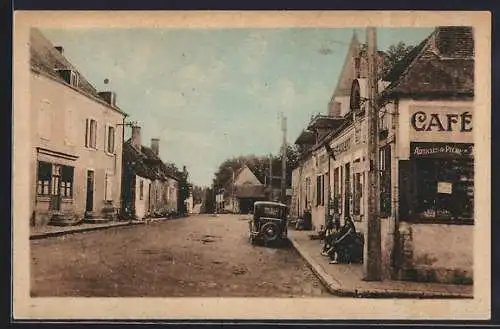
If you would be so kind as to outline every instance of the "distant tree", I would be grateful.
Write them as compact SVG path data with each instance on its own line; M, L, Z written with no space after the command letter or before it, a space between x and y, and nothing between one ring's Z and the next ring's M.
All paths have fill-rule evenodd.
M276 177L281 177L281 154L271 154L266 156L246 155L228 159L222 162L214 176L213 185L216 191L224 189L226 196L231 194L232 186L232 175L245 165L249 168L262 183L269 183L269 169L270 161L272 162L273 176ZM287 168L286 172L287 176L287 186L290 186L291 182L291 171L298 166L301 156L301 151L296 145L287 145Z
M206 190L205 188L201 212L206 213L214 213L215 205L215 196L214 189L212 188L207 188Z
M193 185L192 189L193 199L194 204L198 204L202 203L203 195L204 192L202 187L194 185Z
M178 202L178 209L181 215L183 215L187 214L187 207L185 201L189 196L191 188L191 187L188 181L189 174L185 165L183 168L182 172L180 172L179 176L178 187L179 185Z
M402 60L410 51L414 49L414 46L408 45L401 41L396 44L390 45L387 50L383 52L379 52L380 56L383 54L382 66L378 69L379 73L381 79L388 74L395 64ZM360 53L363 53L367 51L367 44L362 44L360 48Z

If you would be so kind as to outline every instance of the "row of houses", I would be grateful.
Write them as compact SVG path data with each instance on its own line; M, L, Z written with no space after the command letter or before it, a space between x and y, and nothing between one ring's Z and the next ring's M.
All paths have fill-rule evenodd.
M379 125L379 171L380 183L379 218L381 223L382 279L420 280L442 282L471 282L473 278L474 179L473 134L474 90L474 41L472 29L465 27L439 27L380 78L378 87ZM370 166L368 159L366 118L368 93L367 87L368 69L367 53L354 35L335 91L330 100L328 113L315 116L294 142L302 148L304 156L292 175L292 217L302 217L305 211L310 211L316 229L325 224L328 215L339 214L342 223L347 216L353 219L357 230L366 236L367 229L368 187L366 183ZM385 54L378 51L377 59L381 64Z
M120 214L133 218L141 219L159 214L172 214L178 211L178 177L169 172L159 156L159 140L153 140L150 148L141 144L139 127L132 127L132 137L124 143L127 114L117 106L115 93L110 91L97 91L65 57L63 48L54 46L38 29L32 29L30 37L31 72L30 79L30 113L32 153L31 160L31 180L33 184L30 195L31 225L75 223L85 219L106 219L115 218Z

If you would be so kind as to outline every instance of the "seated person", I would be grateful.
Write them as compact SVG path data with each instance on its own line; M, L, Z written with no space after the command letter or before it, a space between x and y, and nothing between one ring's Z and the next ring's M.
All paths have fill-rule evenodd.
M354 223L350 217L345 217L345 223L341 230L335 236L332 242L330 248L326 252L332 259L329 264L338 264L338 248L341 244L349 242L351 237L355 235L356 231Z
M327 250L329 250L332 246L332 244L335 239L336 235L338 232L338 227L334 224L337 223L333 221L331 217L327 221L325 229L321 232L320 231L320 235L323 241L323 246L321 254L324 256L328 256Z

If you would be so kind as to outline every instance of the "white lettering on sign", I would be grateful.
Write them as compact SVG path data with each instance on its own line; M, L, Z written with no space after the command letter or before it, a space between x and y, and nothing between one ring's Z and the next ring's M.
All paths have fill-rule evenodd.
M414 150L414 155L425 155L441 153L451 153L459 155L463 154L465 150L461 148L450 146L433 147L429 148L421 147L416 146Z

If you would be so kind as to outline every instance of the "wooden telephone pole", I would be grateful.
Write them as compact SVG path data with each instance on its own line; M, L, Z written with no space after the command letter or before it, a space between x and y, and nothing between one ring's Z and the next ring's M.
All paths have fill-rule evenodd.
M282 203L286 203L286 174L287 144L286 136L287 130L287 124L286 117L282 114L281 113L282 121L282 131L283 135L282 148L282 161L281 194L281 201Z
M379 136L378 129L378 109L376 101L378 90L377 57L376 32L374 27L368 27L367 32L368 64L369 73L368 78L369 95L368 110L368 138L367 142L369 163L368 182L368 209L367 213L368 217L367 228L367 256L364 262L364 279L368 281L381 281L381 232L379 210L380 206L379 202L380 198L379 157L379 151L378 140Z
M268 201L273 201L273 171L272 167L273 157L271 153L269 156L269 177L270 195L270 200Z

